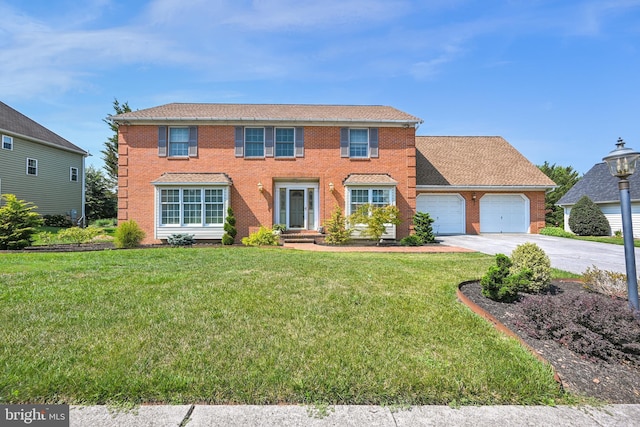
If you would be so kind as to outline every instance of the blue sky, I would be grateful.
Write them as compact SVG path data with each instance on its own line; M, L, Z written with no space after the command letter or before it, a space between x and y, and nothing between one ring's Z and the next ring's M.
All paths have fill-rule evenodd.
M111 132L102 120L111 113L114 97L137 110L173 102L357 104L387 104L424 119L419 135L502 135L536 165L546 161L585 172L613 148L618 137L623 137L629 147L640 149L640 0L420 0L255 0L82 0L0 0L0 100L93 154L87 164L102 167L100 150Z

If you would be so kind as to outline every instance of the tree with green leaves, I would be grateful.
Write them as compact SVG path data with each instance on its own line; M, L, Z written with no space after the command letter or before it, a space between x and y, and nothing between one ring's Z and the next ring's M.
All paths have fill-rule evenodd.
M117 185L118 175L118 125L107 119L102 119L109 126L113 133L113 134L104 144L105 148L101 151L103 160L105 164L105 169L108 175L108 178L113 188ZM120 104L118 100L114 99L113 103L114 115L130 112L132 111L127 102Z
M32 245L38 227L42 225L43 221L40 215L34 211L37 207L33 203L20 200L13 194L3 194L0 198L4 200L4 205L0 207L0 249L4 250L8 249L12 250L19 249Z
M371 204L364 204L349 216L349 223L353 226L360 224L364 224L365 228L361 233L365 236L369 237L378 242L380 241L382 236L385 232L388 224L394 225L398 226L401 222L399 209L395 206L390 205L382 207L377 207Z
M570 166L566 167L554 164L552 165L545 161L544 164L537 167L547 176L556 183L557 187L553 190L547 193L545 197L545 207L546 211L545 218L547 226L559 227L563 227L563 209L555 205L558 200L571 189L580 178L580 174Z
M90 165L86 170L86 194L85 210L87 218L90 221L101 219L115 218L117 215L117 197L108 178L104 175L103 171L97 169Z

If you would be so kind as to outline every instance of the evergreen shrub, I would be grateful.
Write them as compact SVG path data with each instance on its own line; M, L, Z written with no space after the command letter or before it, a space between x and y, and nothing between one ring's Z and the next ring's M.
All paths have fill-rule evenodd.
M580 236L607 236L611 235L611 230L609 222L602 212L591 200L588 196L584 196L572 207L569 218L569 225L572 232Z

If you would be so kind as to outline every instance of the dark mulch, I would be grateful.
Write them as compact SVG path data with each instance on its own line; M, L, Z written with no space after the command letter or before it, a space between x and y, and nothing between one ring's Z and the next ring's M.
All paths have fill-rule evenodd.
M523 295L520 300L512 303L502 303L491 300L482 295L479 282L470 282L462 285L460 289L462 294L494 317L523 340L536 352L551 364L560 378L565 389L575 393L599 399L611 403L617 403L640 404L640 369L636 366L615 362L607 362L599 359L590 360L573 352L566 347L552 340L542 340L533 338L516 326L516 320L520 314L520 307L527 296ZM570 281L554 281L551 290L547 295L550 299L559 294L572 295L587 292L580 282Z

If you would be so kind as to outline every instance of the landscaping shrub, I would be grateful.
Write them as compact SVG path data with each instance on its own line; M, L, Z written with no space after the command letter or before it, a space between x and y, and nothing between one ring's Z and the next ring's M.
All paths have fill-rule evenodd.
M395 206L390 205L382 207L377 207L371 204L364 204L358 208L355 212L350 215L348 222L353 225L358 224L362 224L366 226L362 233L363 235L379 242L386 229L387 224L399 225L401 221L399 209Z
M611 233L610 225L607 219L602 212L591 200L588 196L584 196L572 207L569 218L569 225L572 232L580 236L609 236Z
M331 218L325 221L325 231L326 233L325 242L329 244L338 245L349 243L353 229L347 227L347 222L340 207L336 206L331 214Z
M63 215L43 215L43 225L49 227L56 227L67 228L73 226L72 221L67 217Z
M572 238L573 234L564 230L563 228L557 227L543 227L539 232L539 234L544 235L558 237L568 238Z
M404 246L421 246L423 243L421 239L416 235L415 234L413 235L407 236L401 239L400 244Z
M236 220L232 207L228 207L227 211L227 215L225 219L224 228L225 233L223 234L222 241L222 245L233 245L235 238L237 234L237 230L235 226Z
M597 294L585 294L577 296L568 296L560 294L552 296L539 295L527 297L521 304L522 312L518 315L517 326L536 339L553 339L573 351L591 359L614 360L632 363L640 367L640 322L629 308L626 301Z
M0 250L12 249L10 250L21 249L32 245L37 233L37 227L42 226L43 222L42 218L34 211L37 207L30 202L20 200L13 194L5 194L0 197L5 201L4 206L0 207Z
M610 271L598 269L595 265L587 268L582 275L582 279L585 284L585 288L591 291L614 297L627 298L627 278L626 274Z
M423 244L435 242L435 236L433 233L432 225L434 221L434 219L430 217L429 213L423 212L417 212L413 217L413 221L415 234L420 240Z
M73 227L67 228L58 232L57 238L65 242L77 244L87 243L102 233L102 230L98 227L94 226L90 226L86 228L77 227Z
M505 254L496 254L496 265L490 267L485 275L481 279L481 283L482 294L486 297L496 301L507 302L514 301L518 296L518 289L522 281L526 279L526 271L516 275L510 274L511 260Z
M261 226L259 230L250 234L249 236L242 239L242 243L247 246L277 246L279 243L279 236L274 233L272 229L267 227Z
M121 223L116 229L114 236L114 245L118 248L133 248L139 246L141 241L145 238L145 233L134 220L130 220Z
M94 225L98 227L113 227L117 226L117 219L112 218L108 219L109 218L105 218L103 219L98 219L94 221L93 221L92 225Z
M195 242L194 235L190 234L173 234L167 237L167 243L174 247L179 247L192 246Z
M514 275L519 275L521 271L527 270L528 282L521 281L520 291L531 293L537 293L545 291L549 288L551 281L551 266L549 258L543 250L534 243L529 242L516 246L511 255L511 263L510 272Z

